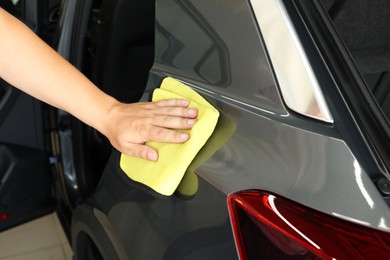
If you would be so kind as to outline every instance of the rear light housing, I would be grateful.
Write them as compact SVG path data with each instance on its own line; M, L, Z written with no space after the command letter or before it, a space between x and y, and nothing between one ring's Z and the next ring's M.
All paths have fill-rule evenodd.
M0 221L3 221L8 219L10 215L10 213L3 213L5 214L1 214L0 217Z
M291 258L298 259L390 259L390 233L349 222L317 211L280 196L257 190L252 190L231 194L228 198L229 211L239 255L241 259L287 259Z

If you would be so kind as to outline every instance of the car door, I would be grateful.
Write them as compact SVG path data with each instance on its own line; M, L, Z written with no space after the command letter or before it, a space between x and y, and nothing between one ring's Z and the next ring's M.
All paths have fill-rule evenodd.
M53 178L50 168L50 153L48 148L50 141L50 128L49 121L51 108L41 102L22 92L0 78L0 231L4 230L53 211L55 205L51 197L52 190L51 185ZM53 25L56 21L56 13L60 1L19 0L21 1L1 1L0 6L20 19L40 36L48 41L53 33Z

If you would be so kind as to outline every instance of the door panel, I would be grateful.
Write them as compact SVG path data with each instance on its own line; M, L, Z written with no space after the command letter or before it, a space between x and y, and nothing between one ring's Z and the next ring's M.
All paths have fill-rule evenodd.
M18 224L42 215L52 211L53 207L48 194L50 194L50 183L51 183L49 171L47 164L47 155L44 151L17 145L9 144L0 144L0 231L4 230Z
M18 91L6 82L0 78L0 124L1 126L9 113L19 94L19 91ZM3 136L4 135L0 134L0 139L2 135Z
M52 176L49 165L49 154L46 148L48 144L46 141L45 131L44 109L46 106L39 101L13 87L4 81L0 79L0 231L4 230L19 224L53 211L54 207L54 203L51 199L51 188ZM22 20L26 20L25 16L28 12L22 8L31 8L31 4L36 3L35 10L39 10L43 6L42 1L25 1L21 0L14 8L7 7L6 9ZM29 16L29 21L33 20L37 21L42 18L37 15L43 12L35 12L36 17ZM44 32L44 26L40 29ZM42 33L35 31L38 35ZM29 2L29 6L24 3ZM20 13L23 17L18 16Z
M0 81L0 88L4 93L0 99L0 143L11 143L29 147L42 150L44 148L41 103L30 96L21 92L3 81Z
M42 113L42 104L38 101L1 81L0 86L2 95L0 98L0 231L52 211L53 205L49 198L50 191L51 175L48 165L48 154L45 149Z

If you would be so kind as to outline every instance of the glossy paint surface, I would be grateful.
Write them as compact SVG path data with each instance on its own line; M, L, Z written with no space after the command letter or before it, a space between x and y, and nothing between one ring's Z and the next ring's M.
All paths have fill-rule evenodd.
M100 184L94 197L95 215L106 233L116 248L120 259L237 259L237 255L226 205L226 195L200 178L192 179L197 185L196 194L189 195L179 191L169 197L163 196L146 187L131 180L119 169L119 153L114 153L104 173ZM101 214L95 212L104 212L105 216ZM93 232L99 232L96 228Z
M197 174L204 178L226 194L241 190L257 188L272 191L324 212L359 223L381 229L389 230L390 213L387 206L364 170L364 162L358 162L350 150L334 129L325 125L320 125L312 120L299 118L287 111L284 107L268 61L249 6L245 0L228 4L216 1L199 1L189 4L178 1L158 1L157 21L159 30L156 35L164 34L163 41L157 41L156 63L152 71L156 77L149 82L154 88L164 75L176 76L181 80L193 87L208 98L237 125L237 129L230 141L217 152L211 159L198 169ZM226 61L229 77L221 80L226 83L223 88L204 78L195 68L197 63L205 59L206 51L190 52L192 44L205 45L211 39L218 39L215 43L221 53L228 53ZM192 22L200 31L179 29ZM220 70L214 70L215 75L221 75ZM208 37L200 35L204 31L208 33ZM239 55L235 56L237 52L248 53ZM216 17L224 17L223 22ZM184 52L186 59L181 59Z
M229 3L225 1L157 1L156 26L156 48L154 70L169 71L170 74L194 80L206 91L211 91L250 106L261 104L263 111L286 115L286 113L270 69L266 55L263 51L263 46L248 4L244 1ZM156 87L159 82L157 82L150 87ZM242 91L244 86L248 91Z
M222 115L219 125L205 148L196 159L196 169L187 173L183 180L183 187L171 197L161 196L147 188L128 179L119 168L119 155L114 153L104 173L94 200L97 209L107 215L110 225L106 231L121 245L117 248L126 259L233 259L237 258L227 207L227 195L241 190L256 189L269 191L338 218L378 229L390 231L390 211L378 191L365 172L366 161L359 161L332 125L321 123L315 120L292 113L284 105L254 17L247 1L225 1L221 0L189 1L158 0L156 11L156 54L148 85L149 91L157 87L165 76L175 77L192 87L217 107Z

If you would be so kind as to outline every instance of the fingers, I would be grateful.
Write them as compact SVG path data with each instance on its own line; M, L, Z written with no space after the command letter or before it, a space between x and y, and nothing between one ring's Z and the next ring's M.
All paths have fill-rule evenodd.
M129 156L137 157L143 159L153 161L157 161L158 159L158 152L152 148L146 145L136 144L129 144L125 147L121 147L120 151L125 154Z
M186 107L188 106L190 102L188 100L182 99L167 99L165 100L161 100L154 103L159 107Z
M152 125L156 127L160 127L172 129L190 129L193 127L197 120L193 118L185 118L169 116L157 116L152 120Z
M153 120L150 124L154 126L167 128L174 129L188 129L192 128L196 121L198 114L198 110L193 108L186 108L189 104L189 100L175 99L170 99L166 100L162 100L157 102L151 102L146 105L153 111Z
M198 113L198 109L188 108L190 101L179 99L170 99L156 102L139 103L127 104L119 103L111 108L105 121L107 126L101 128L102 133L106 135L113 146L121 152L127 155L154 161L158 159L158 152L144 143L151 141L162 143L183 143L190 139L190 134L179 130L190 130L196 123Z
M166 128L160 127L154 127L147 132L147 136L146 139L150 141L164 143L183 143L189 140L190 139L190 135L189 133L172 130Z
M157 107L157 109L153 112L157 115L162 115L178 117L187 118L196 118L198 114L198 110L197 109L182 107Z
M115 146L118 150L127 155L153 161L158 161L158 152L151 147L143 144L129 143L125 143L127 144ZM189 133L178 132L162 128L156 129L153 131L149 132L150 136L148 139L151 141L159 142L174 143L183 143L187 141L190 137Z
M149 141L169 143L183 143L189 140L190 136L189 133L181 132L164 128L158 127L154 127L147 130L139 131L138 134L142 136L140 140L131 140L130 137L134 137L134 135L128 136L124 136L121 138L110 140L111 144L122 153L127 155L145 159L147 160L156 161L158 160L158 154L156 150L149 146L145 145L145 142Z
M169 99L165 100L161 100L157 102L155 102L149 103L154 105L157 107L156 114L161 115L177 116L181 117L185 117L196 118L197 116L197 110L195 109L187 108L190 102L189 100L179 99Z

